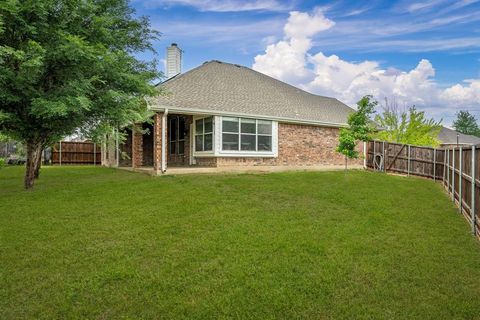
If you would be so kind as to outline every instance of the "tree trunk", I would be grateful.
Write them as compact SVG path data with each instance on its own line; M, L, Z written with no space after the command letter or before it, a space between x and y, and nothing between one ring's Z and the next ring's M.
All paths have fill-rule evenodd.
M40 174L40 170L42 162L42 157L43 149L41 146L39 154L40 153L41 154L37 157L37 161L35 165L34 179L38 179Z
M348 159L346 155L345 157L345 171L347 171L348 161Z
M24 185L25 189L29 189L33 187L36 173L37 167L39 161L38 158L41 158L41 153L42 147L41 143L37 142L27 142L27 150L26 169L24 181Z

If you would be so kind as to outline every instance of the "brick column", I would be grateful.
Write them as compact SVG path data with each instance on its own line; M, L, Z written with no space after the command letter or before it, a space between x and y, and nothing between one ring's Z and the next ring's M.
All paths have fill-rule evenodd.
M161 169L162 155L162 118L164 114L161 112L156 112L153 118L153 151L153 161L154 169L158 174ZM164 149L167 149L166 144Z
M143 135L141 131L142 129L142 125L141 123L137 123L133 125L132 134L132 168L142 167L143 163Z

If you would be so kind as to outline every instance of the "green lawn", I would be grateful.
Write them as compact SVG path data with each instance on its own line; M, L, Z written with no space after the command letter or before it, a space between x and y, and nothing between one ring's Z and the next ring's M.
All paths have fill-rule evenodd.
M154 318L177 319L181 318L316 319L480 319L480 245L470 233L467 223L443 192L441 186L430 181L361 171L339 172L177 176L153 177L114 169L79 167L44 168L34 191L22 191L22 168L0 168L0 319L26 319L78 318L89 319Z

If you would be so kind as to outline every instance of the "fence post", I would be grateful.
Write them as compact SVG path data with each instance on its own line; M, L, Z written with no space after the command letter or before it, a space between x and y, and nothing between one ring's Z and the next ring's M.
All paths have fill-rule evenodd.
M375 163L376 157L376 142L374 139L373 144L373 152L372 163L372 167L375 172L376 169Z
M434 148L433 153L433 177L435 183L436 180L436 148Z
M443 153L443 168L442 181L444 188L445 186L445 181L446 165L446 151L444 148Z
M60 140L59 145L59 164L61 167L62 163L62 143Z
M476 174L475 169L476 159L476 147L474 144L472 147L472 158L471 167L472 165L471 174L471 207L470 205L471 212L472 232L475 236L476 232L476 216L475 211L476 211L475 207L476 181Z
M364 153L363 168L366 169L367 167L367 142L363 141L363 155Z
M411 147L412 146L408 145L408 149L407 164L407 174L409 177L410 173L410 163L411 151Z
M382 160L383 172L385 172L385 166L386 162L385 153L385 141L383 141L382 146L383 151L382 154L383 162Z
M455 203L455 168L455 146L452 151L452 201Z
M96 143L94 143L93 146L94 151L93 154L94 161L92 162L94 162L94 166L96 166Z
M447 151L447 192L450 193L450 149L445 150Z
M458 180L459 186L459 209L460 213L462 213L462 209L463 197L462 190L463 172L463 166L462 162L463 156L463 149L461 146L459 149L459 182Z

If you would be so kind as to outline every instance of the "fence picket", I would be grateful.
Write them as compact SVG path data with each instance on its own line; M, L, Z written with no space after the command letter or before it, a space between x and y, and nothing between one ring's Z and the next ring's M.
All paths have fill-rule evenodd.
M475 202L476 180L476 172L475 168L476 162L476 146L472 146L472 151L471 158L472 156L471 162L472 160L471 179L471 204L470 208L471 214L472 232L475 236L476 232L476 206Z

